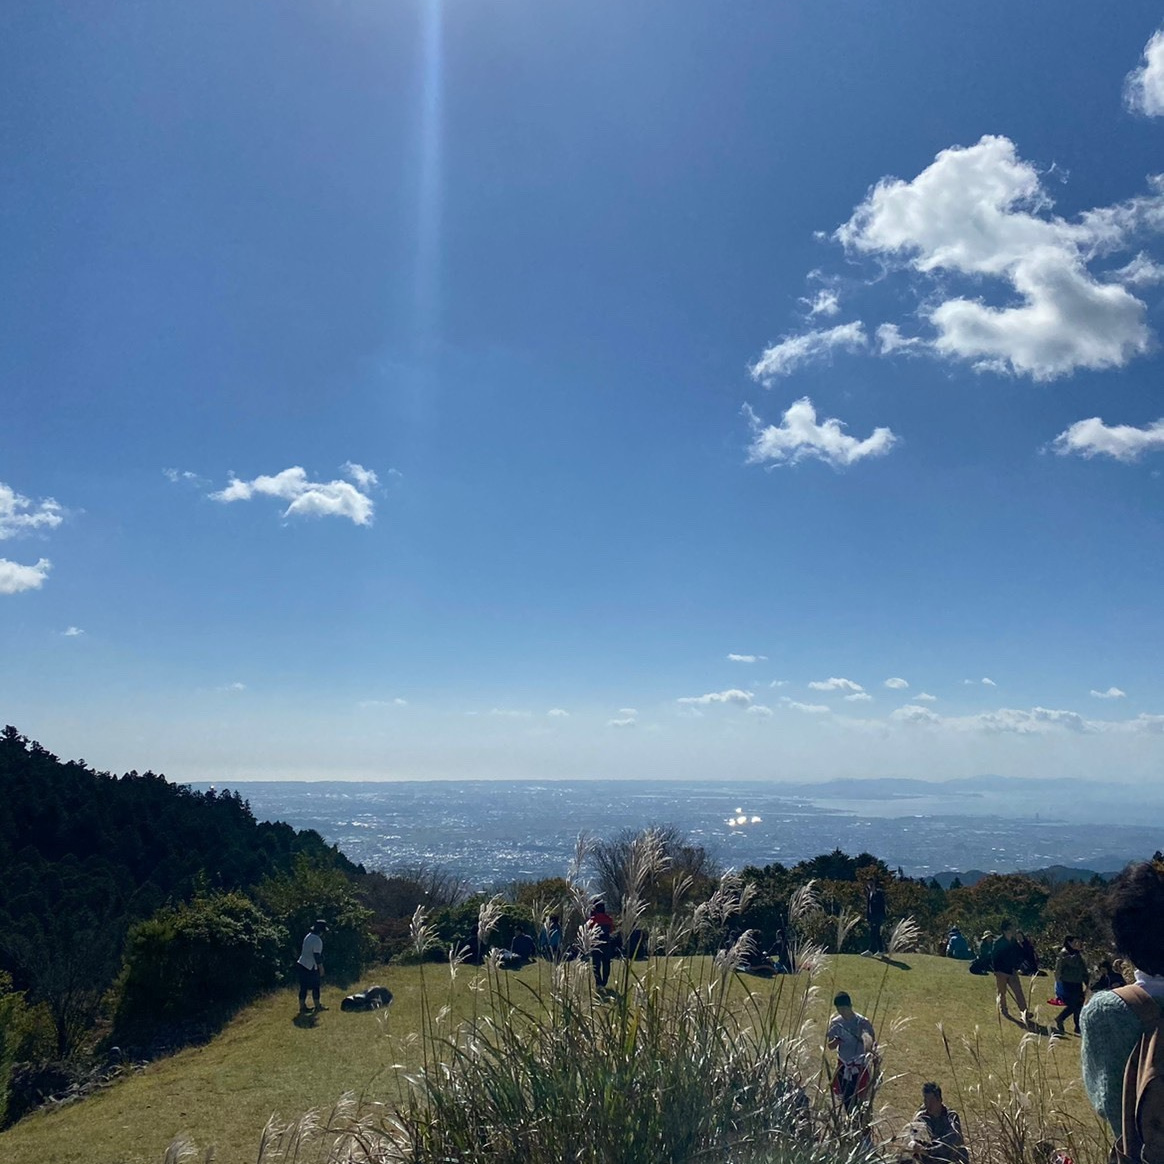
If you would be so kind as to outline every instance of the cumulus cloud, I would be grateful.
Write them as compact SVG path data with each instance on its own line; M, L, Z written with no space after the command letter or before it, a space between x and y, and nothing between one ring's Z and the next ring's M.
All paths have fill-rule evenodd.
M860 691L844 696L844 699L849 702L869 702L873 700L873 696L864 691Z
M1124 87L1124 97L1129 108L1135 112L1151 117L1164 116L1164 28L1154 33L1143 50L1142 63L1127 76Z
M937 702L938 697L925 692L921 692L915 696L916 701L921 702Z
M1144 453L1164 449L1164 417L1142 428L1126 425L1107 426L1100 417L1092 417L1075 423L1055 438L1051 445L1054 452L1060 455L1076 454L1088 459L1101 454L1127 463L1135 462Z
M84 635L85 631L81 628L74 626L70 626L61 634L65 637L78 637Z
M891 713L890 719L902 723L935 727L958 732L974 732L986 734L1006 734L1033 735L1060 732L1079 734L1106 730L1105 725L1089 722L1075 711L1037 707L1026 709L1003 708L974 715L953 717L941 716L929 708L911 703Z
M815 408L807 396L792 404L783 415L780 425L765 425L748 405L742 410L752 430L753 438L748 450L748 463L795 464L807 459L821 460L835 468L847 467L865 458L886 455L899 440L888 427L876 427L871 435L862 440L846 433L844 423L834 417L818 423Z
M633 716L622 716L624 717L613 718L607 721L607 726L614 728L633 728L637 726L637 719Z
M996 682L991 679L992 678L984 677L980 680L981 685L992 687L996 687L997 686Z
M0 558L0 595L10 595L40 588L46 580L52 564L48 559L42 558L32 565L26 565Z
M1118 699L1126 697L1126 692L1114 686L1110 686L1106 691L1100 691L1093 688L1089 694L1093 697L1106 700Z
M767 656L755 654L745 654L729 653L726 657L728 661L751 664L760 661L767 661Z
M765 705L753 704L747 708L747 714L755 716L759 718L768 718L772 716L773 712L771 708Z
M718 704L733 704L741 706L746 706L751 703L754 697L753 692L737 689L729 689L718 692L712 692L697 696L681 697L676 701L682 705L692 706Z
M885 680L883 685L888 689L897 690L907 689L909 685L908 681L903 678L897 677L892 677Z
M821 691L835 691L840 690L858 693L862 693L865 689L859 684L846 678L834 678L822 681L810 681L807 686L811 689Z
M937 725L941 723L941 717L930 709L916 704L909 704L897 709L891 713L890 718L895 721L908 723L930 725Z
M1070 222L1056 215L1035 167L1018 157L1014 143L1004 136L985 136L973 146L946 148L915 179L882 178L835 236L849 252L902 263L915 274L932 279L939 293L922 312L935 331L929 349L941 356L970 362L978 370L1002 371L1046 381L1082 369L1119 368L1149 347L1144 304L1120 283L1101 281L1088 266L1096 257L1126 248L1138 228L1158 223L1163 199L1158 187L1147 197L1089 211ZM941 298L942 281L954 276L993 281L1019 300L998 307L979 298ZM892 350L900 333L880 333L881 348Z
M63 508L52 498L35 501L20 494L6 484L0 483L0 541L42 530L52 530L63 522Z
M344 517L359 525L369 525L373 521L374 505L364 486L338 479L326 482L311 482L302 466L294 466L272 476L260 476L246 482L232 475L229 483L224 489L210 494L212 500L227 503L249 500L258 494L290 502L282 516ZM349 462L344 468L349 473L356 469L366 479L370 475L374 482L375 474Z
M555 718L567 718L571 714L565 709L556 707L549 709L546 713L548 717Z
M859 320L826 329L816 329L787 337L767 348L749 369L752 378L767 387L778 377L789 375L805 364L829 357L835 350L858 351L868 344L863 325Z

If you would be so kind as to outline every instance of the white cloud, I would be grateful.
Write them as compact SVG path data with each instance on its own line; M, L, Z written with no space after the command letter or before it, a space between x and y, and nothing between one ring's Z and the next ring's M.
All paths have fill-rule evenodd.
M549 709L546 713L548 717L559 718L567 718L570 714L567 710L557 707Z
M236 681L219 687L218 690L222 692L241 692L247 690L247 685L241 682Z
M164 468L162 471L163 475L172 483L176 484L185 481L200 485L208 484L194 472L187 470L180 470L173 468Z
M778 679L770 681L769 686L771 688L779 688L788 686L789 680Z
M1127 463L1135 462L1143 453L1164 448L1164 417L1142 428L1126 425L1107 426L1100 417L1092 417L1075 423L1054 439L1050 447L1059 455L1077 454L1087 459L1102 454Z
M752 428L753 438L748 450L748 463L796 464L807 459L818 459L836 468L847 467L866 457L884 455L894 447L898 439L888 427L877 427L869 437L861 440L845 433L843 423L833 417L818 424L816 411L809 398L804 397L791 405L783 415L781 425L765 425L749 406L745 405L742 411Z
M1128 286L1137 287L1149 286L1164 281L1164 265L1157 263L1141 252L1122 268L1107 272L1106 278Z
M879 354L884 356L891 355L897 352L914 352L927 349L929 345L923 338L915 336L903 336L898 326L892 323L887 323L879 326L876 330Z
M991 687L995 687L998 685L991 679L985 677L979 680L967 679L962 680L964 685L982 685Z
M767 661L767 656L754 654L743 654L729 653L726 657L728 661L751 664L760 661Z
M39 530L55 529L63 520L63 508L51 497L36 502L16 492L10 487L0 482L0 541Z
M40 588L47 578L52 563L47 559L43 558L33 565L23 565L0 557L0 595L9 595Z
M807 684L810 689L821 691L832 691L841 690L859 693L864 691L862 685L846 678L834 678L823 681L812 681Z
M377 474L373 471L364 467L360 464L348 461L341 468L344 473L361 491L366 492L377 485L379 481Z
M861 691L844 696L844 699L849 702L869 702L873 700L873 696L863 691Z
M729 689L724 691L707 693L699 696L689 697L681 697L676 701L682 705L695 706L693 705L732 704L745 706L751 703L754 697L752 692L738 689Z
M408 701L399 697L397 697L391 700L383 699L377 699L363 700L358 702L357 706L362 709L388 708L408 706Z
M358 525L370 525L375 507L370 497L348 481L310 482L303 467L294 466L272 476L259 476L250 481L243 481L232 475L230 482L224 489L210 494L211 499L225 503L248 500L257 495L271 496L290 502L283 516L345 517Z
M885 680L883 685L887 688L894 690L908 689L909 685L908 681L903 678L897 677L892 677Z
M70 626L61 634L65 637L76 637L84 635L85 631L81 628L74 626Z
M936 702L939 698L926 692L921 692L915 696L916 701L921 702Z
M607 726L615 728L632 728L637 726L637 719L631 716L614 718L607 721Z
M817 704L808 704L786 698L781 699L782 704L792 710L808 714L827 714L832 711L828 706Z
M983 677L980 681L981 685L992 687L996 687L998 685L993 680L987 677Z
M1157 30L1144 47L1141 65L1130 73L1125 80L1124 93L1126 103L1131 110L1150 117L1164 116L1164 30Z
M867 339L863 325L859 320L827 329L812 330L798 335L789 336L767 348L749 371L754 380L769 386L775 377L788 375L804 364L827 357L835 350L856 351L866 347Z
M1108 700L1126 698L1126 692L1114 686L1110 686L1106 691L1101 691L1093 689L1090 691L1090 695L1096 698Z
M626 717L636 717L640 714L637 709L629 707L626 707L618 709L618 715Z
M942 722L942 718L930 709L916 704L909 704L901 707L892 712L890 718L896 721L916 724L937 725Z
M1014 143L1004 136L987 136L972 146L946 148L913 181L883 178L835 235L849 251L902 261L917 274L937 279L951 274L1000 281L1022 301L995 307L978 298L950 297L925 311L936 332L930 348L939 355L969 361L978 370L1006 371L1044 381L1086 369L1120 367L1149 347L1144 304L1118 283L1100 282L1087 267L1096 256L1126 247L1136 229L1160 215L1161 190L1147 198L1089 211L1072 223L1054 214L1035 167L1017 156ZM885 333L892 349L894 333Z
M772 716L773 712L771 708L765 705L753 704L747 708L747 714L753 715L760 718L768 718Z
M806 306L808 318L821 317L831 318L840 312L839 296L836 291L828 288L819 290L811 299L803 298L799 301Z

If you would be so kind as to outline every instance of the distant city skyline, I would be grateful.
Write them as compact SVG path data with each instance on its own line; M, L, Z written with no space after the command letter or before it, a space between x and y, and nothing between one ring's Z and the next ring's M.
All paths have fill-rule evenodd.
M1014 775L1148 781L1164 764L1163 575L1164 356L1164 17L1138 0L1111 11L1075 0L907 12L846 0L815 10L786 6L453 4L437 0L250 8L212 0L199 7L157 4L61 14L32 7L0 17L0 95L9 114L0 362L0 716L60 755L114 770L151 767L177 780L613 778L732 780Z

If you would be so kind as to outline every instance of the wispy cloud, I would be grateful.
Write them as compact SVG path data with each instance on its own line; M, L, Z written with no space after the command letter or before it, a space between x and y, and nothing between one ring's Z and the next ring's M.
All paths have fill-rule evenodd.
M850 702L869 702L873 700L873 696L863 691L858 691L844 696L845 701Z
M398 708L408 706L408 700L400 697L396 697L392 699L369 699L359 701L357 705L360 709L393 708Z
M773 714L772 709L765 705L757 704L753 704L746 709L748 714L761 718L770 718Z
M996 687L997 685L995 681L988 677L984 677L979 680L967 679L962 680L964 685L981 685L991 687Z
M69 626L66 630L62 632L63 637L78 637L84 635L85 631L83 629L76 626Z
M857 351L866 346L867 340L862 323L856 321L826 329L813 330L789 336L767 348L749 370L753 379L768 387L776 377L788 376L806 363L826 358L837 350Z
M767 661L767 655L729 653L726 657L728 661L750 664L762 661Z
M18 493L6 484L0 483L0 541L38 531L56 529L64 519L63 509L52 497L35 501Z
M259 476L247 482L233 476L226 488L210 494L210 499L223 503L246 501L256 496L268 496L290 502L282 516L344 517L359 525L371 525L374 512L374 503L366 491L351 482L337 479L325 482L312 482L302 467L294 466L271 476ZM344 471L357 469L366 479L371 472L348 462Z
M827 714L831 712L831 708L825 705L815 704L809 704L791 699L783 696L781 700L782 705L792 710L808 714L812 714L816 715Z
M548 717L555 718L566 718L570 716L570 714L568 710L556 707L549 709L546 713Z
M907 689L909 685L908 681L903 678L897 677L892 677L885 680L883 685L888 689L897 690Z
M807 459L820 460L837 469L848 467L865 458L885 455L898 443L898 439L888 427L877 427L869 437L859 439L846 433L844 423L833 417L818 423L816 411L810 399L805 397L792 404L784 413L780 425L765 424L747 404L741 409L752 430L753 438L748 450L748 463L779 465L795 465Z
M637 726L637 719L633 716L620 716L622 717L613 718L607 721L607 726L614 728L633 728Z
M362 491L366 493L379 483L378 475L372 470L366 468L355 462L347 461L341 467L342 472Z

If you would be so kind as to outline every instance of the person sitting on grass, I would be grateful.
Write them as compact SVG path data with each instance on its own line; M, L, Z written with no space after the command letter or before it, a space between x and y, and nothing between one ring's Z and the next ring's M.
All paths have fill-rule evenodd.
M877 1060L875 1030L869 1019L854 1011L849 993L839 992L833 1000L837 1011L830 1020L827 1031L827 1047L838 1055L838 1061L832 1084L832 1091L840 1100L845 1110L850 1113L864 1100L871 1097L876 1080Z
M994 943L991 953L993 971L996 983L997 1006L1002 1018L1011 1018L1006 1004L1008 992L1012 994L1020 1012L1020 1023L1028 1026L1030 1021L1022 986L1017 971L1022 962L1023 954L1021 946L1016 942L1013 923L1008 920L1001 923L998 939Z
M943 1103L941 1087L935 1082L925 1082L922 1088L923 1106L911 1122L911 1156L922 1164L969 1164L969 1156L965 1143L958 1114Z
M1127 985L1126 981L1122 974L1115 970L1111 959L1105 959L1100 961L1098 968L1100 972L1096 980L1092 983L1090 988L1093 993L1104 990L1110 990Z
M1081 1064L1085 1089L1094 1109L1107 1119L1117 1139L1124 1131L1124 1077L1130 1056L1137 1048L1146 1028L1136 1009L1137 1001L1147 1013L1154 1001L1157 1013L1164 1002L1164 872L1153 861L1130 865L1110 885L1106 904L1117 953L1135 966L1135 985L1095 992L1084 1008L1080 1020L1082 1033Z

